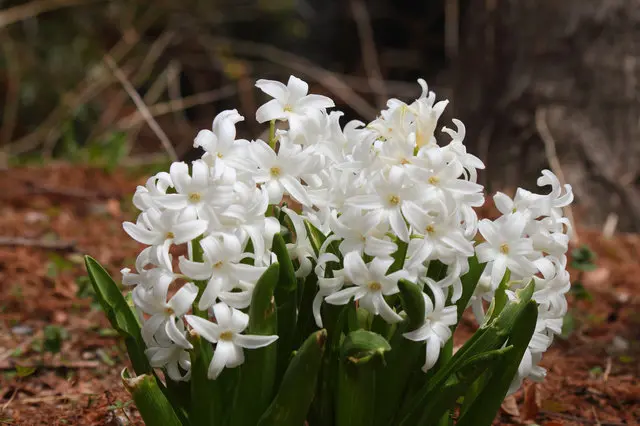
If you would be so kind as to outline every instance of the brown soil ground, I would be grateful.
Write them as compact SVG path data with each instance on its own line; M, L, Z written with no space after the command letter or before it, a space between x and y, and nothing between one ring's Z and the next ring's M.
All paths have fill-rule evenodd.
M139 247L122 232L121 221L135 217L129 199L136 185L145 180L123 170L108 174L100 170L64 165L55 165L44 168L16 169L3 173L0 183L0 358L0 424L33 425L109 425L142 424L129 396L120 385L119 373L127 363L121 344L111 331L101 311L92 306L92 297L81 297L84 290L82 254L91 254L116 274L121 267L132 265ZM581 280L592 300L572 297L571 308L574 327L567 339L559 339L545 356L543 364L549 371L546 381L540 384L527 383L525 389L506 402L496 424L583 425L640 425L640 265L640 235L619 235L607 240L597 232L579 229L580 242L589 245L598 255L596 270L582 275L574 271L573 280ZM55 344L56 339L45 338L44 328L53 324L62 332L61 349L56 355L43 350L43 346ZM460 333L468 333L473 329L466 320Z

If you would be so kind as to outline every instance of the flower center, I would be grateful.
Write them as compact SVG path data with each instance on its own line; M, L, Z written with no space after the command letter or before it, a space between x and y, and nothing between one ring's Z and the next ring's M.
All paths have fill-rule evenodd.
M170 307L166 307L165 310L166 315L172 315L174 314L174 310Z
M219 261L217 262L213 265L214 270L215 269L219 269L223 266L223 262L221 261Z
M400 162L401 165L405 165L410 164L410 161L405 158L403 158Z
M270 170L271 175L274 177L279 177L281 173L281 169L278 167L272 167Z
M234 340L233 339L233 333L230 331L224 331L226 332L222 332L219 337L219 340L228 341Z
M400 202L400 198L396 195L391 195L388 200L391 205L398 205Z
M368 284L368 288L372 291L380 291L382 287L380 283L378 282L371 282Z
M223 154L219 152L217 153L217 157L221 159L223 158Z
M173 232L170 231L166 233L166 239L171 239L175 238L175 236Z
M503 254L508 255L509 253L509 248L508 244L504 243L505 244L500 245L499 251Z
M188 198L191 203L196 203L200 202L201 198L201 194L196 192L194 192L188 194Z
M429 234L431 234L435 233L435 227L432 225L428 225L426 228L426 232Z
M439 184L440 180L437 176L431 176L430 178L429 176L428 182L433 185Z
M292 105L288 104L284 106L283 110L286 112L292 112L293 110L293 109Z

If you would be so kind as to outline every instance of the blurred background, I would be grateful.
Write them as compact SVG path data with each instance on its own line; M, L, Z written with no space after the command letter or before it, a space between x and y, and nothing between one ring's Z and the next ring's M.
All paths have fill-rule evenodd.
M122 386L118 375L127 362L122 341L115 336L98 304L83 267L83 254L93 255L119 282L121 267L132 267L141 246L124 234L121 223L137 216L130 197L151 173L167 169L172 159L194 160L193 140L199 129L208 128L217 112L236 107L247 120L239 125L239 137L255 139L266 130L253 117L267 97L253 86L258 77L285 81L293 73L309 82L311 91L332 97L348 119L372 120L390 96L409 101L421 94L416 78L424 78L440 99L451 100L440 126L457 117L467 125L467 149L482 159L488 168L478 176L490 195L499 190L512 194L519 185L533 190L541 169L549 168L573 188L577 199L570 211L578 230L571 242L568 264L573 282L562 334L542 360L549 373L544 383L527 383L522 391L507 399L495 424L584 425L632 425L640 419L640 91L640 0L0 0L0 424L35 425L141 425L131 399ZM475 323L463 317L461 333L472 333ZM486 218L494 214L489 206L479 213Z
M442 124L456 116L467 124L467 148L486 163L489 171L480 175L489 191L534 185L541 168L550 168L573 186L577 197L576 214L584 225L607 226L626 231L640 231L640 3L636 0L335 0L156 0L4 0L0 2L0 102L1 108L0 165L4 167L59 160L127 167L165 162L173 150L179 158L190 159L193 138L199 129L208 128L216 112L235 107L248 119L241 127L242 137L256 138L262 130L253 119L255 110L265 99L252 85L257 78L282 79L294 74L308 80L313 91L331 96L350 118L372 119L390 96L408 100L420 94L416 79L423 76L438 96L452 101ZM139 95L173 148L165 147L131 99L131 89Z

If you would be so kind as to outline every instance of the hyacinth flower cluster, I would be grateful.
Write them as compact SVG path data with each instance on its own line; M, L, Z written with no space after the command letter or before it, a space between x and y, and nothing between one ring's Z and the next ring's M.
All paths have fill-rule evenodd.
M459 424L489 425L505 395L517 391L524 378L542 380L546 371L538 364L562 325L570 282L566 269L570 224L561 210L573 201L571 186L562 186L554 174L545 169L538 181L542 195L518 189L513 199L499 192L492 199L501 215L497 220L479 219L474 209L484 205L484 188L476 180L483 163L465 149L463 122L453 119L453 127L437 127L448 101L438 101L421 79L422 95L409 104L394 98L373 122L350 121L342 126L331 98L308 93L308 84L292 75L287 84L259 79L255 86L271 98L256 111L256 121L270 125L268 141L237 139L236 126L245 119L235 110L223 111L213 120L212 129L199 132L193 146L202 150L201 158L191 163L176 162L138 188L132 200L141 212L136 221L123 223L127 235L145 246L132 269L122 269L122 283L130 288L129 305L116 307L103 295L109 317L128 340L128 349L139 378L124 378L144 416L150 395L170 401L166 413L151 403L150 418L160 412L181 424L240 425L387 425L447 425L455 415ZM470 309L480 325L475 335L454 353L452 335L466 309ZM105 273L90 257L86 263L99 294ZM130 324L118 326L118 311L126 308ZM181 401L175 394L190 393L188 402Z

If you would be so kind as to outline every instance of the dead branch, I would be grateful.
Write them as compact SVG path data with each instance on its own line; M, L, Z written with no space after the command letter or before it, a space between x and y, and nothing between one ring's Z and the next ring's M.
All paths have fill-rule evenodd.
M555 140L552 135L547 124L546 115L546 108L537 108L535 114L535 120L536 128L545 146L545 153L550 167L552 171L558 178L560 182L563 186L567 183L557 155ZM579 239L575 223L573 212L571 205L567 205L564 209L565 214L570 223L573 230L571 234L571 240L575 245L579 244Z
M3 28L14 23L28 19L50 11L62 8L85 4L104 0L36 0L23 5L15 6L0 13L0 28Z
M2 41L3 52L6 58L7 74L7 88L2 123L2 127L0 133L0 146L10 142L17 120L20 101L20 95L21 73L19 62L15 59L16 49L15 43L8 34L5 34Z
M163 115L177 111L189 109L195 106L210 103L234 95L237 90L235 85L229 84L217 89L199 93L183 98L157 104L148 107L149 113L154 117ZM116 127L122 130L126 130L134 127L145 120L141 113L138 111L123 118L116 123Z
M173 162L179 160L173 147L166 134L158 124L151 114L148 108L136 90L114 61L109 55L105 55L104 60L105 64L109 67L116 78L117 78L136 106L138 110L149 126L160 140L163 147Z
M387 94L378 58L379 58L375 44L374 34L369 13L367 8L363 0L351 0L351 9L358 30L363 62L368 79L371 88L377 96L377 103L379 108L383 108L386 104L387 98Z
M302 57L267 44L222 37L214 37L204 34L200 34L199 39L205 48L213 55L217 54L220 46L229 46L235 52L244 55L259 57L293 70L314 80L324 87L335 96L341 100L359 114L366 120L373 120L377 114L376 109L357 93L337 74L318 66Z
M103 64L99 63L91 67L81 82L71 91L64 95L60 103L34 131L7 145L3 148L8 154L17 155L24 153L36 148L50 138L58 138L61 134L61 128L60 123L70 111L75 110L78 106L86 103L105 89L111 84L113 78L109 73L105 73ZM136 29L125 31L125 36L109 51L109 55L118 61L125 57L140 40L140 34L153 24L158 17L157 9L152 8L142 16Z

